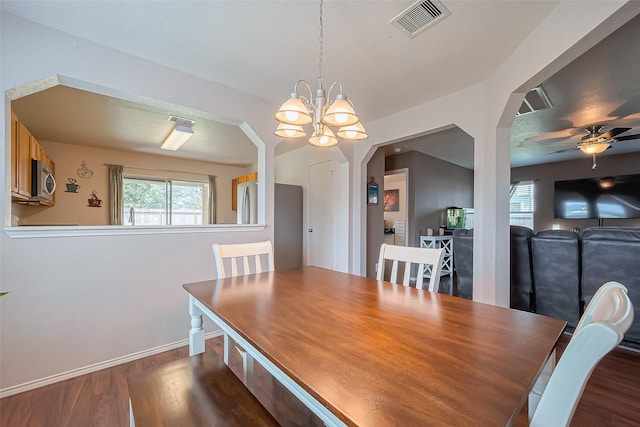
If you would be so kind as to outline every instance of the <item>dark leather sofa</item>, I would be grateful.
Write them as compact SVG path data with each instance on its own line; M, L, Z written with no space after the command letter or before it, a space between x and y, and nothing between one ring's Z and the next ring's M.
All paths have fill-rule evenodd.
M620 227L595 227L585 229L581 234L564 230L547 230L536 233L511 226L511 307L566 320L570 331L575 327L584 309L598 288L609 280L618 281L627 287L636 315L632 325L625 335L623 345L640 349L640 228ZM457 230L454 234L454 263L458 283L459 297L472 298L472 286L473 230ZM530 297L527 301L527 291Z
M511 308L534 312L534 296L530 252L530 238L535 233L529 228L517 226L510 226L510 268ZM473 230L460 229L453 232L454 268L456 272L458 296L471 300L473 296Z
M579 233L566 230L544 230L531 237L531 247L533 280L535 284L535 308L537 313L566 320L570 329L576 328L583 307L580 284L581 266Z
M640 228L622 227L595 227L586 229L581 233L582 249L582 273L581 277L582 293L585 303L589 302L596 291L603 283L612 280L620 282L627 287L629 296L634 306L635 318L630 328L625 335L625 342L636 348L640 348Z
M473 236L473 229L458 229L453 231L453 237L454 269L457 281L457 296L467 299L473 299Z

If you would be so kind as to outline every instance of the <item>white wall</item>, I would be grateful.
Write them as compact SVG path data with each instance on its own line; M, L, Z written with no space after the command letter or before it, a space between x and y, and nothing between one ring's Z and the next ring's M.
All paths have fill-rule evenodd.
M187 295L181 288L182 283L215 278L211 252L211 243L245 242L272 238L273 208L273 164L272 107L261 100L246 94L10 16L2 14L1 27L1 86L3 91L55 74L112 89L117 94L155 99L200 110L216 119L238 124L244 119L243 131L259 133L266 146L259 147L260 171L266 203L262 208L262 221L267 227L241 227L242 231L231 231L223 226L163 234L156 232L139 235L104 235L82 236L70 231L65 237L11 238L6 230L0 235L0 287L13 292L0 300L0 388L5 395L40 384L49 377L178 342L187 338L190 321L187 312ZM4 173L0 179L5 195L0 202L5 218L5 225L9 225L10 193L7 167L9 143L0 153ZM10 105L6 97L2 107L3 144L10 139L6 128L10 115Z

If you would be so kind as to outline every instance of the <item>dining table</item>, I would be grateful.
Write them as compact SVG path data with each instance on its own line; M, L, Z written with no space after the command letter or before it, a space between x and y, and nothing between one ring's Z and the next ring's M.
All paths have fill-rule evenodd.
M564 321L540 315L404 286L328 269L310 266L297 269L245 275L182 285L189 295L189 310L191 315L190 354L196 354L205 351L202 316L207 316L328 426L501 426L512 425L524 407L532 387L552 353L566 325Z

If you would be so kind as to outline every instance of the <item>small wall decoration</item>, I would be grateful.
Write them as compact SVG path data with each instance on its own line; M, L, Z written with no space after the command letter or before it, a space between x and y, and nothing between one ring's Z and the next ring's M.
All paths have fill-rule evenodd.
M399 212L399 189L384 190L384 212Z
M88 207L98 207L98 208L102 206L102 200L99 199L96 193L96 190L93 190L91 196L88 200Z
M378 203L378 185L375 181L374 177L371 177L369 183L367 184L368 204L371 205L377 205Z
M68 178L68 182L66 184L66 188L65 192L72 193L77 193L77 190L82 187L76 183L78 182L73 178Z
M77 173L78 177L85 179L89 179L93 176L94 172L87 167L85 161L82 161L79 169L77 169Z

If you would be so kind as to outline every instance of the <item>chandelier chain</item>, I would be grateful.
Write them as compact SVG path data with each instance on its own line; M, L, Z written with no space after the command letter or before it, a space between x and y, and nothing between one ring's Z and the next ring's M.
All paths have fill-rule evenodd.
M322 73L323 51L323 0L320 0L319 23L319 66L318 83L320 88L322 88Z

